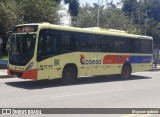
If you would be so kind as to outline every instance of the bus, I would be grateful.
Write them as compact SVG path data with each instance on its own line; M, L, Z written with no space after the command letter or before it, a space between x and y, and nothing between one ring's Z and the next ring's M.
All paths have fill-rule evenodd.
M27 79L39 80L61 78L64 83L70 83L74 82L76 78L90 76L96 76L117 74L121 74L123 79L127 79L131 77L131 73L144 71L152 69L153 55L153 38L148 36L129 34L124 31L112 30L106 30L98 28L84 28L68 27L50 24L51 23L34 23L30 24L25 24L16 26L13 31L9 50L8 73L10 75L16 76L20 78Z

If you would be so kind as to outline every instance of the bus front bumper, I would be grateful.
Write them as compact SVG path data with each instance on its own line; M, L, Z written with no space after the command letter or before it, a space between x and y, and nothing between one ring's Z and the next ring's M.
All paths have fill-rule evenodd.
M15 77L26 79L30 79L37 80L37 69L30 70L26 71L22 71L10 69L7 69L7 71L8 75L17 76Z

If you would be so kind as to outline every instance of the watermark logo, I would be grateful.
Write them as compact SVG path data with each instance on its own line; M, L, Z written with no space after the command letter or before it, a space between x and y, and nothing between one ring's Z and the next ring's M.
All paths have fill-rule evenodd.
M2 114L12 114L12 113L11 109L2 109Z
M14 114L22 114L20 115L27 114L42 114L42 110L40 109L24 109L17 108L13 109L1 109L2 114L1 112L1 114L7 115Z

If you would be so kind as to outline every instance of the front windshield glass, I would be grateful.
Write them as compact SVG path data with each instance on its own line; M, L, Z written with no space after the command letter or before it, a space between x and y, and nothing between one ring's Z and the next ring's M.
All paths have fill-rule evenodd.
M22 66L27 64L32 58L34 54L35 44L36 38L36 34L13 34L12 37L10 45L9 54L9 62L14 65L18 65Z

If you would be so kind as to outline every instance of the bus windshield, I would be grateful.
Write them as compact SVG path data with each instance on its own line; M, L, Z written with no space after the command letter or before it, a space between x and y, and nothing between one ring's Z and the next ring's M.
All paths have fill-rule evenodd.
M27 64L32 58L34 54L35 44L36 38L36 34L32 34L26 33L28 34L13 34L12 37L10 45L9 54L9 62L14 65L18 65L22 66Z

